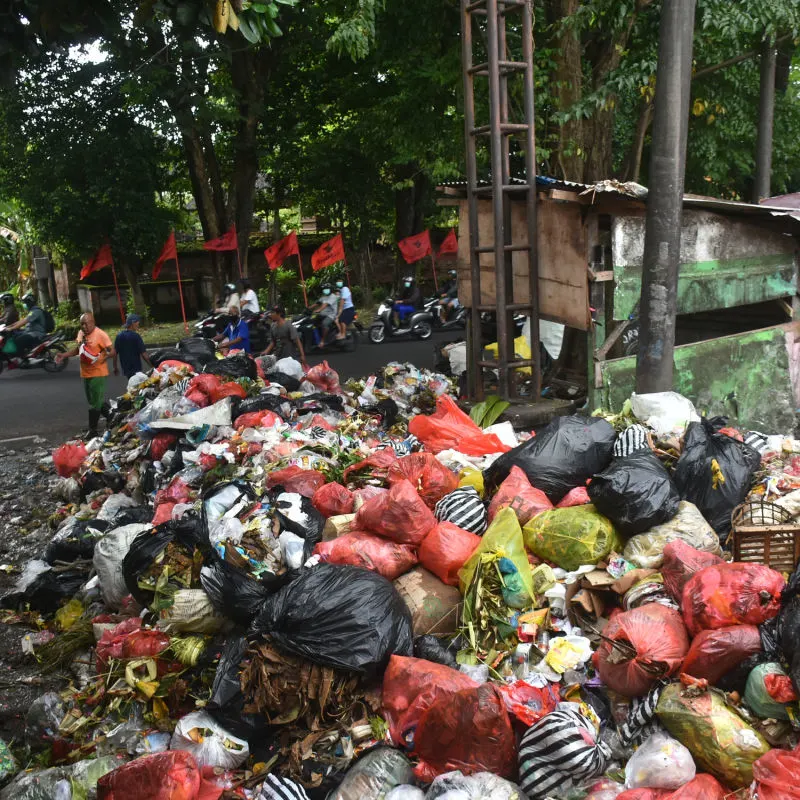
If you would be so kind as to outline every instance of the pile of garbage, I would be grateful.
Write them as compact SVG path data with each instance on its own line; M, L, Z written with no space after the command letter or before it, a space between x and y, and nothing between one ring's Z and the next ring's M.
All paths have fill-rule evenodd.
M784 513L773 551L784 549L800 509L800 440L732 429L722 419L702 419L688 400L672 393L634 396L621 414L559 417L537 432L515 432L507 422L481 429L454 401L447 378L406 364L390 364L378 375L344 384L326 363L306 371L294 360L235 356L198 363L198 344L190 340L166 356L153 372L132 377L102 438L65 444L53 453L64 503L51 518L55 535L41 558L28 563L2 605L38 629L23 640L43 669L61 672L69 686L41 696L28 711L26 743L0 744L0 800L214 800L218 798L329 798L333 800L580 800L667 800L800 797L800 572L779 572L748 548L733 562L732 513L749 502L749 523L774 505Z

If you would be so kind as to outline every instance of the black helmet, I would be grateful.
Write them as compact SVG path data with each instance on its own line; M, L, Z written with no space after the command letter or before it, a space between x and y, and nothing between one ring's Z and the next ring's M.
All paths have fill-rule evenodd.
M22 297L22 302L26 307L30 308L36 305L36 299L33 293L29 292Z
M448 276L451 278L456 278L457 276L457 272L455 269L452 269L448 270Z
M405 283L409 285L413 284L415 280L414 276L407 276L403 279Z
M5 306L14 305L15 301L13 295L8 292L0 294L0 303Z
M228 295L232 294L236 292L236 288L235 284L231 283L227 283L224 287L225 290Z

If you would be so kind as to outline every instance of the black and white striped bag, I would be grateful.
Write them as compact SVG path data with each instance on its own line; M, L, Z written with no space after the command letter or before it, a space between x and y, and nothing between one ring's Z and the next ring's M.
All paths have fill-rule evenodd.
M547 715L527 730L522 739L519 750L519 785L524 794L531 800L542 800L550 795L561 797L567 789L601 775L605 770L610 754L607 746L599 741L599 737L593 724L576 710L560 708Z
M277 776L273 774L269 774L255 800L309 800L308 796L304 788L300 785L289 779Z
M447 521L469 532L481 535L485 532L488 526L488 516L486 508L477 491L474 487L469 486L456 489L444 497L436 504L434 512L436 519L441 522Z
M618 435L613 447L613 453L614 457L623 457L648 447L647 432L643 425L634 424Z
M658 683L642 698L633 698L626 721L619 728L620 740L625 747L630 747L639 744L654 733L662 729L656 716L656 709L664 684Z

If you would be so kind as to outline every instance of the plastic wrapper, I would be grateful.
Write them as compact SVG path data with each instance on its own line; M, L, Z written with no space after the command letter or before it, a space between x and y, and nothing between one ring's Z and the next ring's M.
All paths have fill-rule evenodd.
M58 475L63 478L69 478L78 473L88 453L83 442L71 442L65 444L54 450L52 455L54 467Z
M723 563L723 559L712 552L704 552L693 547L681 540L674 540L665 546L663 552L663 562L660 566L660 570L666 589L672 598L680 603L685 583L697 572L705 567Z
M370 531L402 544L420 545L425 537L436 523L433 513L425 504L409 481L402 480L392 486L388 493L368 500L356 513L355 528Z
M435 454L445 450L453 449L468 456L480 456L495 453L505 453L508 449L495 434L485 434L457 405L454 399L447 395L443 395L436 400L436 412L431 416L417 415L410 420L408 428L410 433L418 438L425 445L426 449Z
M674 517L678 510L680 499L678 492L666 470L654 453L647 448L613 460L607 468L593 477L588 488L588 493L596 509L611 520L615 527L625 536L632 536L668 522Z
M552 504L543 491L532 486L524 472L518 466L513 466L505 480L501 484L491 502L488 511L489 521L493 520L499 510L509 506L516 514L519 521L523 526L539 513L553 508Z
M332 482L318 488L312 498L313 505L324 517L328 517L354 513L355 497L351 491L339 483Z
M481 536L488 528L488 517L487 510L477 490L472 486L461 486L441 499L436 505L434 512L436 519L442 522L449 522L464 530Z
M572 571L583 565L596 564L607 556L612 550L617 551L622 548L619 536L610 520L601 515L592 504L546 511L530 521L523 530L525 544L527 548L541 558L547 560L568 571Z
M424 713L418 724L414 740L415 753L421 759L414 772L420 780L428 781L437 775L458 769L467 774L486 771L505 777L514 773L516 746L514 733L500 693L494 685L486 683L479 686L462 689L449 696L436 700Z
M519 787L507 780L487 772L480 772L465 776L461 771L452 771L436 777L430 786L424 800L523 800Z
M303 572L293 581L268 597L258 618L254 622L250 632L268 634L279 646L313 662L370 676L382 673L392 654L409 655L413 652L412 624L409 610L391 582L370 571L354 567L329 564L322 564Z
M465 593L473 578L483 553L497 553L510 560L517 570L527 599L532 602L534 596L533 581L530 565L527 556L521 528L514 512L507 508L500 511L481 540L480 545L463 567L459 574L461 593Z
M716 685L719 679L750 656L760 652L762 648L761 639L758 628L752 625L737 625L711 630L701 631L692 641L688 652L680 671L698 679L707 679L711 685Z
M398 786L411 783L413 776L411 765L407 757L397 750L389 748L381 747L367 753L350 768L341 784L329 794L327 800L383 800L390 791Z
M751 671L747 680L744 697L745 702L757 717L761 719L789 720L790 716L784 703L776 701L770 694L766 685L766 680L770 677L779 676L789 678L778 663L765 663L757 666Z
M544 717L527 730L520 743L518 756L520 788L530 800L542 800L548 797L562 795L568 790L604 773L610 754L606 746L600 742L595 725L575 708L561 707Z
M71 765L29 772L25 771L19 773L0 793L0 800L63 800L76 800L90 796L94 797L93 791L102 776L117 768L121 762L120 757L107 756L102 758L84 760Z
M353 532L339 537L333 540L320 542L314 549L314 554L320 556L322 561L334 564L347 565L369 569L390 580L394 580L407 572L418 563L416 550L412 545L400 544L369 533Z
M705 629L714 629L739 624L758 625L776 616L780 609L780 597L785 584L781 574L763 565L746 563L724 563L708 567L696 573L684 586L681 605L686 626L693 636Z
M603 631L604 637L593 658L597 669L604 683L619 694L630 697L643 696L658 680L674 675L678 672L689 647L689 639L679 612L656 603L651 603L638 608L615 615Z
M592 476L606 468L611 460L616 431L605 419L576 416L556 417L534 437L501 456L484 473L487 488L496 487L506 478L512 466L519 466L527 476L532 485L544 491L553 503L557 503L573 488L584 485Z
M270 472L267 483L268 488L280 486L288 493L297 493L307 498L311 499L314 495L326 482L325 475L315 470L308 470L294 465L283 469Z
M458 487L458 477L429 453L415 453L399 459L390 465L388 469L387 477L390 487L401 480L408 480L417 490L421 498L429 508L433 509L438 501Z
M652 735L642 744L628 761L625 767L626 788L653 788L675 790L695 779L696 768L691 754L687 748L667 734L660 732Z
M448 522L441 522L433 528L423 541L419 549L419 559L421 564L445 583L454 586L459 586L458 573L477 548L481 543L481 537L463 530Z
M773 749L754 762L752 770L754 779L753 796L761 800L800 800L800 754L797 750L791 751Z
M392 740L397 745L413 749L417 725L427 709L441 699L446 700L462 689L474 688L478 685L472 678L453 668L421 659L393 655L385 672L382 685L382 700L383 714L388 724Z
M663 690L657 706L658 719L671 735L689 749L698 767L709 773L730 789L738 789L749 785L753 777L753 763L769 750L769 745L753 728L725 703L724 696L714 690L700 693L693 691L684 693L681 684L673 683Z
M727 534L731 527L731 515L736 506L743 502L751 488L753 475L761 461L761 456L755 449L726 435L714 432L714 426L706 420L689 424L684 439L682 453L674 468L674 481L683 499L693 502L719 535Z
M170 746L171 751L184 751L191 754L199 767L207 766L226 769L235 769L246 761L250 754L248 742L238 738L223 728L206 712L199 711L190 713L179 720L172 735Z

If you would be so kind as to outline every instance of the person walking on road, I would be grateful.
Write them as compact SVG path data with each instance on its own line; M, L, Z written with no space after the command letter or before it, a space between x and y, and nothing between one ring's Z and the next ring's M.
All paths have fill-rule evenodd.
M301 363L305 366L306 360L302 342L293 324L285 318L286 312L282 306L276 305L270 311L271 329L270 327L271 341L268 347L259 355L266 356L274 353L277 359L288 357L296 358L299 354Z
M80 317L80 330L77 336L77 344L72 350L59 354L56 358L57 364L69 357L80 356L80 371L89 408L89 426L87 437L92 438L98 435L98 426L104 404L107 380L109 373L108 359L114 355L114 349L109 335L96 326L93 314L87 312Z
M121 364L123 375L128 379L142 370L142 358L152 370L153 365L147 353L145 344L138 331L142 318L136 314L129 314L126 319L124 329L117 334L114 343L113 370L115 375L119 375L119 364Z

